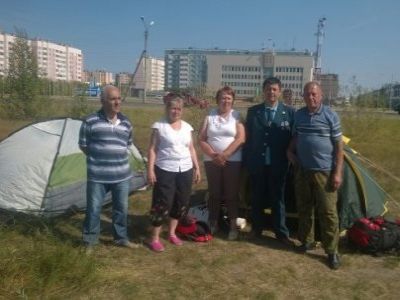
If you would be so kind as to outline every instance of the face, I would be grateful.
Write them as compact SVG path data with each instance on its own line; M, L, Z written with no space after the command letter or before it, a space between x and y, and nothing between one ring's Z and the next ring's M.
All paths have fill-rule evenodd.
M115 88L116 89L112 88L113 89L108 89L105 94L105 99L102 100L102 105L104 110L107 115L112 116L116 115L121 109L121 98L119 90Z
M264 96L265 102L270 104L273 105L277 102L280 96L281 92L281 90L278 84L271 84L269 85L267 84L264 89Z
M320 88L318 85L312 84L307 86L304 89L304 93L303 97L307 107L310 112L316 112L319 108L321 104L322 97L322 93Z
M220 112L223 113L229 112L232 108L233 104L233 96L227 93L222 93L218 99L218 107Z
M167 108L167 113L168 119L169 121L174 122L180 120L182 116L183 110L182 104L178 101L172 101L168 107Z
M287 91L284 91L283 96L284 102L289 105L292 105L292 96L291 92Z

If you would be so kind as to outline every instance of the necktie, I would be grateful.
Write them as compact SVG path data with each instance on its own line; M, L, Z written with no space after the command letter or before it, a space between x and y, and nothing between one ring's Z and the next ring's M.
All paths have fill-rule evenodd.
M266 118L267 122L271 122L272 120L272 110L270 108L266 108Z

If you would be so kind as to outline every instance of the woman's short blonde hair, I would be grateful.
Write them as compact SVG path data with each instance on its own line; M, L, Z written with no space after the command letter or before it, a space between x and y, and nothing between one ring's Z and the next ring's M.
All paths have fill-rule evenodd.
M169 93L163 97L163 100L167 110L169 108L175 103L179 103L182 107L183 105L183 101L182 97L178 94L174 93Z

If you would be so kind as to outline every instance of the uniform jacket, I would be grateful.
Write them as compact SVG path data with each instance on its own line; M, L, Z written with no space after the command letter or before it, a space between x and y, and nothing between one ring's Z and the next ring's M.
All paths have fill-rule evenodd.
M280 102L279 103L274 118L272 122L267 122L265 115L265 105L264 103L253 106L248 109L246 120L246 142L244 148L244 163L249 173L256 173L262 170L265 164L265 154L267 146L269 145L271 157L271 167L277 171L283 171L288 169L288 162L286 153L292 134L292 129L294 118L294 109Z

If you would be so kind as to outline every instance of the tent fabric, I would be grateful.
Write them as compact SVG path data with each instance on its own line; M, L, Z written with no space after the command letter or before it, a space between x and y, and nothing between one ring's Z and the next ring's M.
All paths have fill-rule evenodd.
M339 226L341 231L345 230L351 227L355 220L362 217L374 217L384 215L387 211L387 194L374 179L367 168L366 169L358 158L358 154L347 145L343 145L345 154L344 165L343 181L342 185L338 191L338 206ZM292 228L296 228L298 216L296 202L296 196L294 188L294 172L292 168L287 179L285 194L286 211L287 225ZM246 211L251 207L250 198L250 190L249 177L244 169L242 175L240 196L241 200L239 205L242 211ZM271 212L270 208L267 203L265 209L266 217L266 227L271 227L271 222L270 218Z
M358 158L357 153L348 146L344 146L344 179L341 187L338 192L338 208L340 219L340 228L344 229L349 228L353 225L355 219L362 217L374 217L384 215L387 211L386 205L387 201L387 196L385 192L373 178L370 173L362 164Z
M31 124L12 134L7 138L0 142L0 208L10 210L40 215L51 216L61 214L71 209L84 209L86 205L86 157L80 150L78 145L79 131L82 121L68 118L61 118ZM130 193L146 186L145 162L136 146L132 145L129 149L129 160L134 175L131 181ZM111 198L109 194L104 203L110 202Z
M387 211L387 195L380 185L375 181L370 173L362 164L358 158L358 154L345 143L344 149L343 182L338 191L338 205L339 227L341 231L345 230L351 227L356 219L364 217L374 217L384 215ZM297 223L297 211L293 178L293 173L292 177L288 178L288 182L285 199L286 203L287 215L290 224Z

